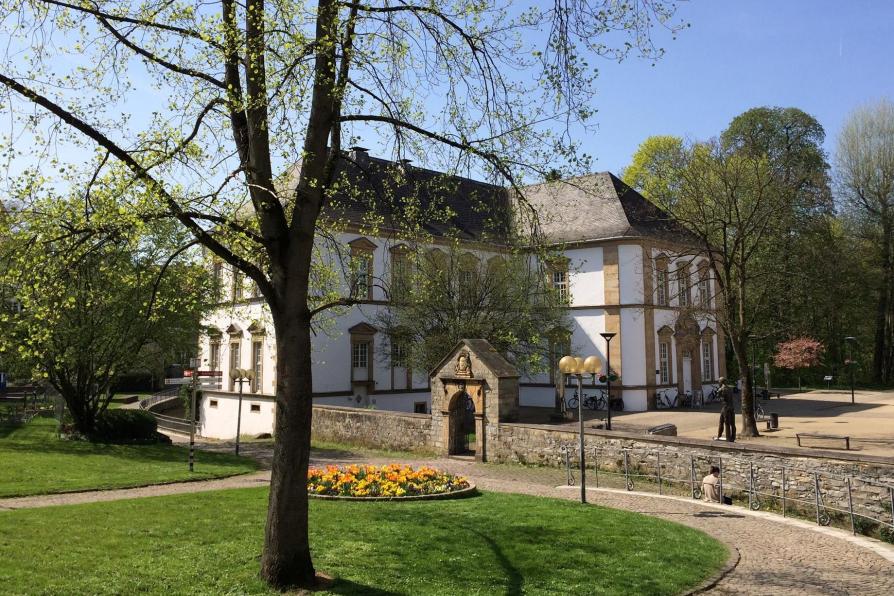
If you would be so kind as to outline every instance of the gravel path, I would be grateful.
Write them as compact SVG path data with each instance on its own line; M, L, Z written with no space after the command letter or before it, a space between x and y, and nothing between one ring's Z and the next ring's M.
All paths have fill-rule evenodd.
M736 507L714 505L677 497L668 497L611 489L595 489L588 492L588 501L603 506L627 510L674 521L699 529L717 538L739 552L740 560L734 570L708 593L720 595L741 594L839 594L894 595L894 547L829 528L818 528L806 522ZM562 475L554 470L505 465L482 464L458 459L429 459L407 457L408 462L417 465L425 463L466 476L481 489L571 499L579 499L579 489L560 486ZM0 499L0 509L27 508L247 487L263 485L269 481L269 470L225 479L151 486L141 488L4 499ZM359 462L378 463L393 462L394 458L339 452L314 452L312 464ZM269 462L269 445L245 445L243 451L258 458L263 464ZM204 447L216 450L228 449L225 444Z

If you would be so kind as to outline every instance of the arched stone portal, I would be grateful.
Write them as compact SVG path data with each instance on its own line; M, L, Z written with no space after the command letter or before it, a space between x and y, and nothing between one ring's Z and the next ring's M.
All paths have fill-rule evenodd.
M441 362L431 373L432 426L433 442L439 454L450 455L474 450L476 461L486 461L488 437L496 437L499 422L515 421L518 411L518 371L485 340L462 340ZM470 427L474 429L474 445L466 445Z

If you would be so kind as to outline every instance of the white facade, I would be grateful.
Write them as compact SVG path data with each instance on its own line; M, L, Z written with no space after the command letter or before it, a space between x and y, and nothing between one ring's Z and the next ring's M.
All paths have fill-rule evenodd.
M570 345L558 349L582 356L597 355L606 367L606 344L600 333L610 331L617 333L611 344L611 366L621 377L612 388L619 391L626 410L643 410L653 407L657 391L706 391L725 372L722 333L713 321L714 282L709 277L703 282L707 262L701 257L685 256L668 241L655 238L635 236L571 242L562 250L567 262L567 283L571 329ZM333 313L322 323L313 340L314 402L323 405L351 406L424 413L430 412L429 382L426 371L408 371L393 364L387 338L374 328L377 311L388 306L383 284L374 282L365 303ZM224 304L204 323L215 332L200 338L200 355L204 368L222 370L224 392L215 393L213 408L210 399L204 399L201 408L202 434L225 439L235 436L235 407L229 374L232 367L254 370L261 382L244 388L242 434L271 433L276 369L276 350L269 313L261 298L253 297L247 283L241 300L235 300L231 274L224 268L221 272ZM372 279L388 280L396 242L385 237L365 237L355 233L345 233L339 238L345 247L359 248L370 256ZM520 402L522 406L554 407L557 380L555 371L521 379ZM469 251L482 260L494 255L470 244ZM565 390L568 397L574 390L569 379ZM690 286L681 292L681 279Z

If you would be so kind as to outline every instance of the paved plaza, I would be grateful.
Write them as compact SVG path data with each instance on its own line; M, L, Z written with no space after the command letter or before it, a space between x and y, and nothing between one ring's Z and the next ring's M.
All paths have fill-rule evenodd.
M894 391L856 390L855 404L851 404L850 391L818 390L800 393L784 393L782 397L758 401L766 412L773 412L779 414L779 430L767 431L763 422L758 425L762 436L755 438L738 437L738 441L767 445L791 447L797 446L796 433L828 434L850 437L850 450L866 454L894 457ZM613 429L637 432L662 424L671 423L677 427L678 436L699 439L710 439L716 436L720 409L720 404L714 403L699 409L666 409L643 412L612 412ZM549 423L548 410L541 408L524 408L523 421L542 423ZM843 440L805 440L805 446L840 450L844 448ZM603 421L606 412L585 411L584 417L588 424ZM566 423L570 429L576 429L577 422ZM742 425L737 413L737 424ZM736 412L742 412L739 404Z

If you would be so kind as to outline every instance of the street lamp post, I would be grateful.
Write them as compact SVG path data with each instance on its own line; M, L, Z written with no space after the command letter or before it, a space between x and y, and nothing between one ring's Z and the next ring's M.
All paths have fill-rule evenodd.
M581 503L586 503L585 455L583 409L582 378L583 373L590 373L595 375L599 368L599 359L596 355L584 358L567 355L559 360L559 369L564 374L576 375L577 379L578 411L579 425L579 438L580 496Z
M606 406L607 410L606 426L606 430L612 430L611 425L611 376L612 372L610 358L610 340L617 334L613 332L605 332L599 334L606 340L606 370L607 398Z
M852 336L844 337L848 347L848 365L850 376L851 404L855 404L854 383L854 364L852 356L852 345L856 338Z
M239 383L239 388L237 412L237 424L236 435L235 454L239 456L240 446L241 422L243 387L243 383L246 381L251 381L254 377L253 371L244 369L237 368L230 371L230 378Z
M192 378L190 390L191 399L190 400L190 435L189 444L188 465L190 473L194 471L195 451L196 408L196 402L199 379L198 371L200 364L200 358L190 358L190 367L192 370Z

